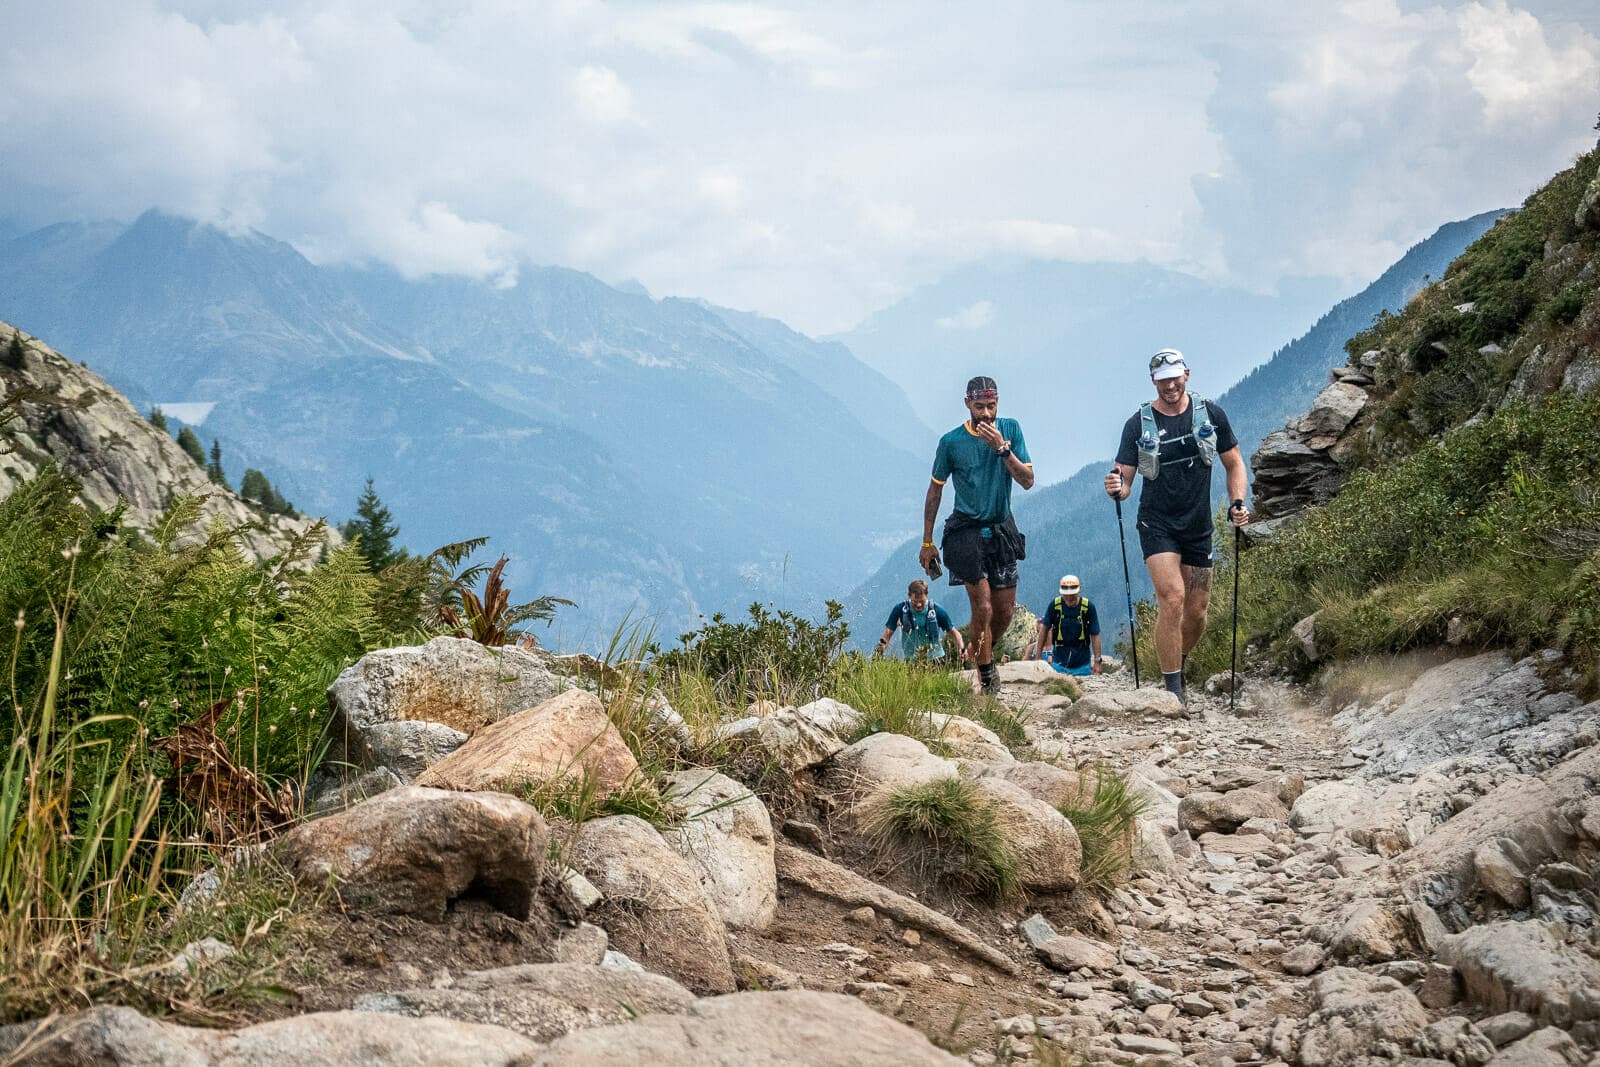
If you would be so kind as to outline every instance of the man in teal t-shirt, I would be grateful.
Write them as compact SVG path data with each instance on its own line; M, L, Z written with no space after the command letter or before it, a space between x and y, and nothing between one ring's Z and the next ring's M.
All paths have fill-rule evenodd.
M909 660L923 654L928 659L944 658L943 635L947 633L953 638L958 656L964 655L963 639L944 608L930 602L928 584L919 578L909 583L907 600L895 606L889 615L874 654L884 655L896 630L900 630L903 656Z
M971 610L971 658L976 662L984 692L993 695L1000 689L993 661L993 646L1013 618L1018 577L1017 562L1025 557L1025 541L1011 516L1010 495L1013 481L1027 490L1034 484L1034 473L1020 426L1015 420L998 418L998 390L993 378L979 376L968 381L965 402L970 418L941 438L934 461L931 482L925 498L923 540L919 561L926 571L941 558L931 536L946 482L954 482L955 506L944 527L943 554L952 585L965 585Z

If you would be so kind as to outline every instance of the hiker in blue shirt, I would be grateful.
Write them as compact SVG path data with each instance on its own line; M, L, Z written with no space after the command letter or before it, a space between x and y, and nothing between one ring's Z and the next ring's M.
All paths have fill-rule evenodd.
M1080 579L1071 574L1062 577L1059 586L1059 593L1041 618L1035 643L1029 658L1043 658L1058 672L1081 676L1101 673L1101 632L1096 610L1087 598L1082 596Z
M1010 496L1013 482L1028 490L1034 483L1034 472L1018 421L998 418L998 391L994 379L981 375L968 381L965 402L970 418L940 438L925 502L920 566L936 578L940 552L932 537L945 483L954 480L955 506L943 529L943 557L950 574L950 585L965 585L971 610L970 656L976 665L984 694L998 695L1001 683L993 661L993 647L1009 624L1014 613L1019 561L1025 558L1025 540L1011 515Z
M902 652L907 661L922 654L929 659L940 659L944 657L942 634L948 633L953 636L958 657L965 654L965 647L961 634L954 626L949 614L940 606L930 603L928 584L919 578L908 585L908 599L894 608L890 613L875 651L875 655L885 654L894 631L900 630Z

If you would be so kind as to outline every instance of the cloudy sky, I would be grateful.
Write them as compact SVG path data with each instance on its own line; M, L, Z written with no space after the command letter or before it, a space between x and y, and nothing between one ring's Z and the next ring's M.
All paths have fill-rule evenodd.
M24 225L79 218L131 218L151 206L282 237L316 261L381 260L411 274L448 271L515 282L517 262L554 263L776 315L809 332L837 331L959 263L1004 252L1081 260L1142 258L1265 290L1296 274L1363 284L1441 222L1517 202L1594 141L1600 102L1600 6L1589 0L1421 4L1389 0L935 3L919 0L832 4L351 0L317 3L234 0L67 1L0 5L0 214Z

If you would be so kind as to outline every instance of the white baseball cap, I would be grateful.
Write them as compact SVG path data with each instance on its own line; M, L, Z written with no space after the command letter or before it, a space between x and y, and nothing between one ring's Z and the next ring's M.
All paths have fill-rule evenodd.
M1158 381L1179 377L1189 370L1185 357L1179 350L1168 348L1159 351L1151 357L1150 366L1152 379Z
M1062 593L1068 595L1076 595L1080 592L1081 586L1079 579L1076 575L1067 574L1061 578L1059 588Z

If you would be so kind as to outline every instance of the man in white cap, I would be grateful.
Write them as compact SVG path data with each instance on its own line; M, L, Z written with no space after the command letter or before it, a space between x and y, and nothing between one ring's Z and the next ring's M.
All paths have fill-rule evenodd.
M1078 576L1067 574L1059 582L1059 593L1040 620L1035 644L1029 658L1046 658L1058 672L1081 676L1101 673L1101 632L1096 610L1088 598L1081 596L1081 584Z
M1107 494L1121 501L1131 494L1135 470L1145 479L1136 516L1141 545L1157 598L1156 649L1166 687L1186 703L1183 676L1184 657L1196 646L1204 630L1211 586L1213 547L1213 524L1210 504L1211 468L1219 458L1226 472L1230 521L1237 527L1249 522L1245 500L1249 477L1227 415L1218 405L1187 392L1190 370L1181 351L1164 348L1151 358L1149 367L1157 398L1142 405L1125 423L1114 469L1103 480Z

